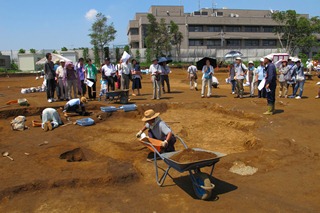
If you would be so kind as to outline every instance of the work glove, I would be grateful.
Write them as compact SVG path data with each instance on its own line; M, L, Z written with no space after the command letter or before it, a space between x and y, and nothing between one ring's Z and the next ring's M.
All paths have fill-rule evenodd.
M161 147L165 148L169 145L168 144L167 140L163 140L165 141L161 142Z
M140 138L142 133L141 129L136 135L137 138Z

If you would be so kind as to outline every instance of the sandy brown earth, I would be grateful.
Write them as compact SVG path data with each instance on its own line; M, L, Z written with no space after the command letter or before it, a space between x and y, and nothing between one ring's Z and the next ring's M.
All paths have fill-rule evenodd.
M320 149L319 130L320 122L319 118L320 102L314 98L317 92L316 79L306 82L304 96L302 100L288 99L277 99L276 105L277 113L273 116L261 115L266 109L266 100L254 98L234 99L230 92L230 85L223 84L226 74L218 72L217 77L221 83L220 88L213 90L213 98L201 100L199 91L190 91L184 70L176 69L170 77L172 93L164 94L160 101L151 101L151 84L148 77L144 75L142 96L131 98L131 102L138 105L137 111L103 114L103 120L97 120L96 116L101 113L100 106L120 106L114 103L91 101L86 108L93 113L91 117L97 121L96 125L83 127L71 124L47 132L31 126L31 121L38 118L45 106L58 108L66 102L47 103L44 93L20 94L21 88L41 85L40 80L35 80L35 76L15 77L0 77L0 133L0 152L8 151L15 161L4 157L0 159L0 212L318 212L320 208L320 166L319 157ZM149 151L136 140L135 134L143 124L141 120L143 111L150 108L160 112L162 117L170 125L174 132L184 139L190 147L196 147L228 154L216 164L212 180L216 187L213 192L213 198L208 201L199 200L195 197L188 173L182 173L172 170L163 187L156 185L154 165L145 161ZM228 171L235 161L241 161L250 166L258 168L258 172L250 176L241 176ZM80 147L87 161L79 162L68 162L64 159L59 159L60 154ZM10 121L17 115L27 115L27 125L31 128L23 132L10 130ZM30 107L10 106L5 108L5 101L27 97ZM159 162L162 168L166 167L165 162ZM46 145L38 146L45 141L49 141ZM176 149L183 149L179 144ZM73 117L74 122L79 117ZM207 167L204 172L210 171Z

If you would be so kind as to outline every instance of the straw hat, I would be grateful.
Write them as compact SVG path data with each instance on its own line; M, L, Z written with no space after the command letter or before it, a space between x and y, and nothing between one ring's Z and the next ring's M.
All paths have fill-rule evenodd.
M253 61L249 61L248 64L254 64Z
M161 114L159 113L155 113L154 110L150 109L148 111L147 109L144 113L144 118L142 118L142 121L148 121L156 118Z
M81 97L80 102L85 103L87 103L88 102L86 98L87 97Z

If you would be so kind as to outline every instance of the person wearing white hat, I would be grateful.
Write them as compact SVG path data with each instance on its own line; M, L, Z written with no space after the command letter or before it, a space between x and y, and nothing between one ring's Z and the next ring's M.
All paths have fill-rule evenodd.
M265 68L266 72L266 81L265 86L267 94L267 96L268 110L263 114L268 115L273 115L275 111L275 94L277 83L276 84L277 79L276 68L274 64L272 62L273 59L272 56L267 55L264 59Z
M159 66L158 61L157 59L153 59L152 63L149 68L149 72L151 73L151 79L153 87L153 93L152 100L156 99L160 99L161 97L160 79L161 69L160 64Z
M282 97L287 98L287 84L286 77L289 70L288 63L286 59L283 59L281 63L282 63L279 68L279 84L280 86L279 95L280 99Z
M244 79L248 69L247 68L242 62L242 60L239 56L238 58L237 56L235 66L235 71L236 75L235 78L237 82L237 96L234 98L243 98L244 89L243 86Z
M303 92L304 88L305 81L305 77L303 65L302 65L300 60L297 60L296 63L296 71L295 75L296 83L293 94L291 97L295 97L295 99L301 99L302 97ZM296 96L296 94L299 88L300 91L298 96Z
M136 135L137 138L140 138L142 134L145 130L148 130L148 136L155 139L160 140L162 141L161 145L162 147L162 151L165 152L170 152L175 151L175 149L174 145L176 141L176 139L172 131L168 125L159 117L160 113L156 113L154 110L150 109L144 112L144 116L141 120L146 123L143 127Z
M59 97L60 101L61 101L67 98L67 93L66 95L67 90L66 85L66 75L65 62L64 60L60 60L60 66L57 68L56 73L57 81L59 88L60 92L60 96Z
M262 58L258 61L260 61L260 65L257 67L256 72L256 78L257 84L258 86L265 77L266 76L264 68L265 68L264 65L264 58ZM258 98L266 98L266 92L264 87L262 90L258 90Z
M250 91L250 97L254 97L254 93L256 85L256 69L254 65L253 61L249 61L248 64L248 76Z

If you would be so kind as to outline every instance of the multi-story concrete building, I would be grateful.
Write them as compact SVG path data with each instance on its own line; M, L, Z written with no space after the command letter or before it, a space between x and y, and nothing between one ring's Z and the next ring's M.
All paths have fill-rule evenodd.
M223 9L212 9L206 8L199 11L195 11L191 13L184 13L184 6L151 6L149 13L136 13L134 20L129 20L128 33L130 48L143 50L146 46L145 39L148 22L147 15L152 14L159 20L163 17L168 24L171 20L177 24L184 37L181 47L182 50L202 49L202 51L216 49L215 53L210 51L211 54L215 54L216 57L223 57L224 50L236 49L239 50L247 49L264 50L262 54L268 53L274 51L279 50L280 46L278 38L273 31L276 24L271 17L273 11L267 10L245 10ZM251 55L259 55L259 53L253 53L252 51ZM307 13L301 15L308 17Z

